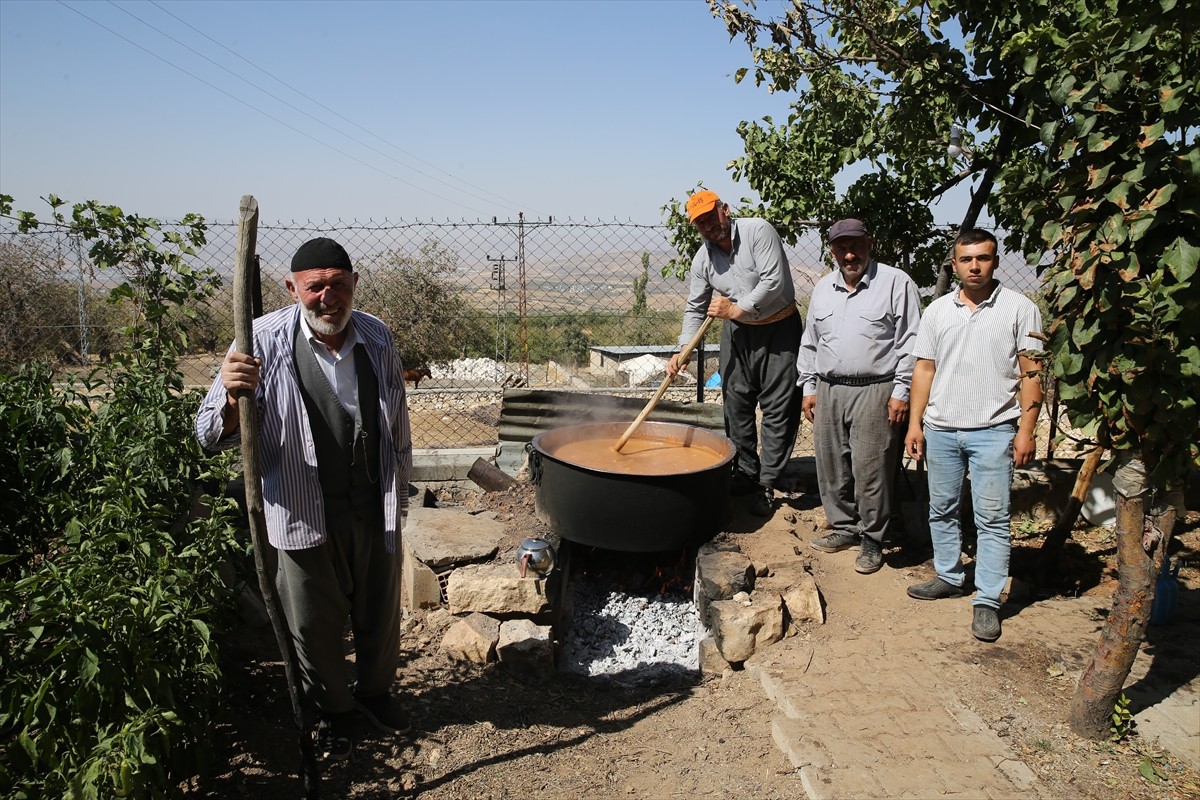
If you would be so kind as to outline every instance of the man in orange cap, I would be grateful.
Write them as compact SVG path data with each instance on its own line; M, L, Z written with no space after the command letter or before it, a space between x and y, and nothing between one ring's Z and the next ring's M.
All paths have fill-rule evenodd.
M704 242L692 261L690 290L679 341L682 348L692 339L707 315L723 320L719 367L721 377L726 433L736 446L733 491L755 515L770 516L775 489L790 458L799 425L799 395L796 389L796 360L802 331L791 274L779 235L765 219L731 217L729 207L714 193L703 189L690 197L685 207ZM673 376L685 365L676 353L669 362L668 371ZM762 442L760 459L756 412L761 409Z

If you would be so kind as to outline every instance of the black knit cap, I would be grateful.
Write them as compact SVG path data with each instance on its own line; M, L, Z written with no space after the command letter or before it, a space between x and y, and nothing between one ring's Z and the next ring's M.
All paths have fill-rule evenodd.
M335 241L329 238L322 237L310 240L301 245L296 252L291 262L291 272L299 272L312 269L341 269L353 271L351 260L346 250Z

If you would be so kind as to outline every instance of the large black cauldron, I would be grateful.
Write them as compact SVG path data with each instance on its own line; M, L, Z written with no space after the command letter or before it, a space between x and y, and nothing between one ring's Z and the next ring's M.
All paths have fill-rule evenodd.
M595 423L558 428L535 436L530 446L530 470L536 487L535 508L539 518L565 539L580 544L619 551L646 552L681 550L710 540L730 514L730 464L735 453L733 443L725 437L700 428L675 423L645 422L638 428L638 436L704 447L721 455L719 463L697 471L660 475L631 475L583 467L557 458L555 452L567 443L587 439L610 438L615 445L628 423Z

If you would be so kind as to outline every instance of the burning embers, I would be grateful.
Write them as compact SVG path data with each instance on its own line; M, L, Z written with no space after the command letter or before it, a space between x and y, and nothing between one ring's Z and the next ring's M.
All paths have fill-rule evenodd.
M591 676L604 676L628 683L650 683L673 677L694 675L699 670L698 649L701 628L692 594L694 575L694 554L685 551L674 553L629 553L573 545L569 557L570 568L564 592L563 620L566 630L562 640L559 666L562 671Z

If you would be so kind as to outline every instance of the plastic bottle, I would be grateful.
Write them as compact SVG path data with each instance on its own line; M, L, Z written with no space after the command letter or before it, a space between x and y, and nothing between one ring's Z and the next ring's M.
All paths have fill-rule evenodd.
M1161 625L1169 623L1173 616L1179 593L1179 587L1177 578L1180 566L1178 562L1172 567L1169 556L1165 556L1162 571L1157 578L1149 623L1153 625Z

